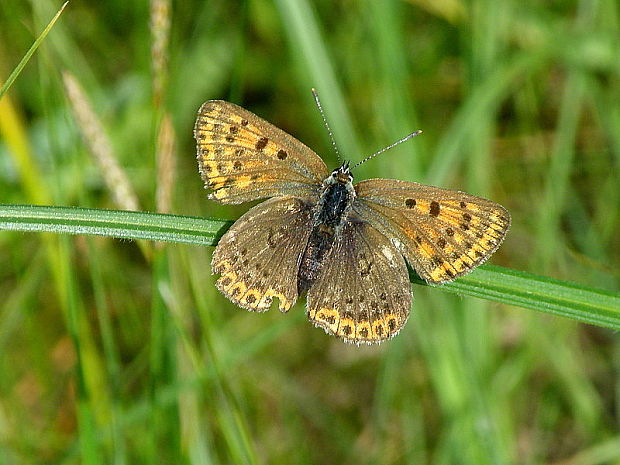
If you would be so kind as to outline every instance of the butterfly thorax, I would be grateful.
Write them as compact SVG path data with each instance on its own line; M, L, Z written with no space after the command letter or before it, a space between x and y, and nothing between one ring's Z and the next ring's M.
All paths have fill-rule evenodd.
M346 162L339 168L331 173L323 182L321 196L314 213L313 228L301 260L298 275L298 292L301 293L309 289L316 280L322 267L324 258L333 246L335 239L346 219L355 198L355 191L352 183L353 177Z

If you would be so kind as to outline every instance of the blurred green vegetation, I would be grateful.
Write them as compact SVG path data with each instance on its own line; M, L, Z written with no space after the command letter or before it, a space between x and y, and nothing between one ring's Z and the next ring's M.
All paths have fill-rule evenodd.
M538 1L274 0L183 2L143 1L80 2L73 0L0 104L0 203L119 208L134 201L141 210L233 219L248 206L225 207L207 200L196 167L191 133L196 111L204 99L221 98L237 102L304 141L334 166L336 160L309 90L317 87L343 156L355 161L420 127L425 134L360 167L355 177L394 177L461 189L497 200L511 211L514 226L492 263L619 292L620 249L620 7L616 0ZM516 308L447 294L439 288L416 287L412 318L398 337L375 348L345 345L307 324L301 302L289 313L250 314L233 306L215 291L209 265L211 248L2 231L0 239L0 437L0 464L268 463L409 464L595 464L620 463L619 392L620 344L613 332ZM4 82L62 3L49 0L0 2L0 81ZM100 127L76 108L76 95L91 106ZM106 136L83 138L83 122ZM110 178L110 163L124 174Z

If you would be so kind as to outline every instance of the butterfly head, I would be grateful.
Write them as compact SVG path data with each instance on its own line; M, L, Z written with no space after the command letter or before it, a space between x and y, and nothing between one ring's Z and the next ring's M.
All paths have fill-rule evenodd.
M345 185L353 182L353 176L350 169L348 160L337 169L333 171L331 175L331 179L332 183L337 183Z

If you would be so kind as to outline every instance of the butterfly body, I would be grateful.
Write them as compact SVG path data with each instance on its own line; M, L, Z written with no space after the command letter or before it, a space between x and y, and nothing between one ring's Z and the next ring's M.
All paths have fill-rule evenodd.
M348 165L344 164L323 181L323 190L315 209L313 227L306 247L302 256L297 278L298 293L300 294L308 290L315 282L322 268L325 256L332 248L335 238L339 234L352 206L355 196L355 192L352 182L353 178L348 169Z
M462 192L398 180L370 179L355 184L347 163L330 173L318 155L298 140L241 107L224 101L208 101L200 108L194 131L199 168L206 187L213 190L209 197L222 203L230 204L269 198L248 211L222 236L213 254L212 271L221 275L215 285L231 301L251 311L267 311L277 298L280 311L287 312L302 293L307 293L307 316L313 324L348 343L377 343L397 335L407 320L413 298L405 259L423 279L432 284L442 284L469 272L488 258L500 245L510 225L510 215L500 204Z

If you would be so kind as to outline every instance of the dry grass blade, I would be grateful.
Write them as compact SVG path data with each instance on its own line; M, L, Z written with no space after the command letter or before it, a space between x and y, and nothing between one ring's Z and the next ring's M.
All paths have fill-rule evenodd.
M170 4L169 0L152 0L150 14L151 23L150 24L152 41L151 50L153 81L153 99L155 106L160 106L165 90L167 78L168 48L170 25Z
M65 88L73 111L84 140L94 158L101 168L103 176L117 206L125 210L139 210L139 202L126 174L121 167L112 149L111 144L103 129L101 122L94 112L81 87L73 75L64 71L63 76Z
M171 213L172 198L176 168L176 136L170 115L165 113L160 125L157 143L157 182L156 201L157 211L161 213Z

